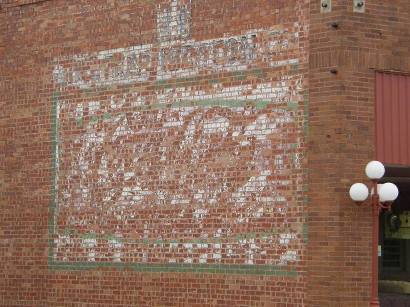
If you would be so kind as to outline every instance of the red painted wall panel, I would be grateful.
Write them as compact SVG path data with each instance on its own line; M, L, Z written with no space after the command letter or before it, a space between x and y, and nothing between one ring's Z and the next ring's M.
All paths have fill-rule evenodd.
M387 164L406 165L410 165L410 76L406 75L393 74L389 73L376 73L376 153L377 159Z

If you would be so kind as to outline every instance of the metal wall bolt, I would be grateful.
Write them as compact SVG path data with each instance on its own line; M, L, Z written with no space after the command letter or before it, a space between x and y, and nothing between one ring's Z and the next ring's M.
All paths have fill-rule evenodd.
M353 11L359 13L364 13L365 11L365 0L353 0Z
M321 14L322 13L327 13L331 12L332 6L331 0L321 0L320 5Z

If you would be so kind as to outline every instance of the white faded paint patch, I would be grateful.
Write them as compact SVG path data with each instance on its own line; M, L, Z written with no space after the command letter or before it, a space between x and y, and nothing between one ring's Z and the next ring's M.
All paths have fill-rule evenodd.
M208 212L208 211L209 210L205 209L199 208L201 209L195 209L193 213L194 218L200 220L198 219L202 219L205 218Z
M229 126L229 119L219 116L217 116L213 118L208 120L205 120L203 124L203 131L205 134L220 133L226 133Z
M284 234L280 234L279 243L283 245L287 245L289 244L291 240L295 240L297 238L297 234L293 233L282 233Z
M291 262L296 262L298 258L297 253L297 251L293 250L289 250L284 253L284 254L280 256L280 259L278 265L283 266L288 265L290 261Z
M294 31L285 28L253 29L237 35L200 41L191 40L191 6L190 2L181 3L176 0L172 0L170 6L159 6L157 16L157 30L160 47L158 52L154 52L154 46L150 44L107 50L94 53L62 57L57 59L53 71L54 83L60 87L75 86L83 89L87 88L148 82L154 67L156 65L156 79L160 81L176 78L195 77L204 72L213 73L244 71L252 67L258 60L269 61L270 67L284 67L299 64L299 58L282 59L284 55L289 54L291 50L297 50L299 46L299 39L298 30L302 27L297 24L293 25ZM272 93L272 88L258 85L256 92L247 99L259 99L263 96L264 90ZM274 95L278 96L284 88L273 89ZM72 62L70 67L59 64L68 61ZM221 92L224 97L229 97L230 92ZM159 95L157 100L162 101ZM88 64L86 69L84 63Z

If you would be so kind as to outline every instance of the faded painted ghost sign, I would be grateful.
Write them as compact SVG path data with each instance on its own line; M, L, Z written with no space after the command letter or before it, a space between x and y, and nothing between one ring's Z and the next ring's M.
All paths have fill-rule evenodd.
M252 30L231 36L198 41L191 38L191 10L189 2L171 1L170 5L157 7L157 43L56 58L54 64L55 110L55 184L53 244L53 261L73 263L86 262L105 263L109 262L157 264L227 265L246 265L245 269L262 265L274 267L297 263L302 245L303 170L302 166L303 128L303 79L298 69L301 53L299 38L300 24Z

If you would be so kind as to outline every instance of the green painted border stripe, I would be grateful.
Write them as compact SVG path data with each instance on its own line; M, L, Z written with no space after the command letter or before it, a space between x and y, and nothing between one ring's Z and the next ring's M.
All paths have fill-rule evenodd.
M309 191L309 169L307 165L303 176L305 182L304 187L304 207L305 213L303 227L303 239L306 245L309 240L309 219L308 208L310 200L308 195ZM305 143L309 143L310 133L310 94L309 89L306 89L303 96L303 103L304 125L303 127L304 131Z
M194 101L190 100L169 104L162 104L158 103L150 105L135 106L130 109L135 110L153 110L170 109L174 109L192 107L223 107L227 108L244 107L255 107L257 110L266 108L269 105L274 104L274 102L270 100L242 99L238 100L232 99L205 99ZM288 107L285 104L283 107L284 108ZM281 105L277 105L279 109Z
M48 265L50 269L57 270L85 270L96 269L102 267L106 267L120 269L131 269L138 272L182 272L205 273L235 274L246 275L246 274L295 277L299 274L293 270L287 270L280 267L268 265L242 265L224 264L216 265L210 264L175 264L171 263L163 264L122 263L110 262L58 262L54 260L53 249L53 238L55 226L56 200L56 186L55 188L56 173L58 133L57 108L59 93L55 92L52 96L51 127L52 161L52 174L51 195L50 210L48 222L48 233L49 237L48 242ZM226 107L238 107L252 105L258 109L266 107L272 101L262 100L202 100L193 102L179 103L172 104L171 107L176 108L192 106L213 107L213 106ZM169 107L169 105L156 104L151 106L144 106L148 109L152 109L156 107L163 108Z
M268 275L272 276L297 277L298 273L294 270L287 270L280 267L268 265L245 265L223 264L187 264L171 263L161 264L125 263L103 262L53 262L49 264L50 269L59 270L90 270L100 268L114 268L124 270L129 269L138 272L177 272L208 273L231 274L239 274L244 275L248 274L255 275Z
M309 92L310 91L306 90L304 96L304 132L306 140L307 142L309 139L309 122L310 118L309 103L310 97Z
M207 108L217 107L224 108L230 108L253 107L257 110L262 110L266 108L271 105L275 105L275 108L279 110L292 111L296 111L298 107L298 102L280 103L276 103L271 100L258 100L244 99L238 100L230 99L204 99L202 100L193 101L189 100L185 101L171 104L162 104L158 103L149 105L132 106L134 107L127 108L127 111L143 111L170 110L176 110L189 107L194 108L198 107ZM91 122L98 122L98 120L108 120L114 115L111 113L105 113L99 117L94 117L89 120ZM83 119L78 119L76 122L77 126L83 125ZM116 113L117 115L126 114L124 113Z

